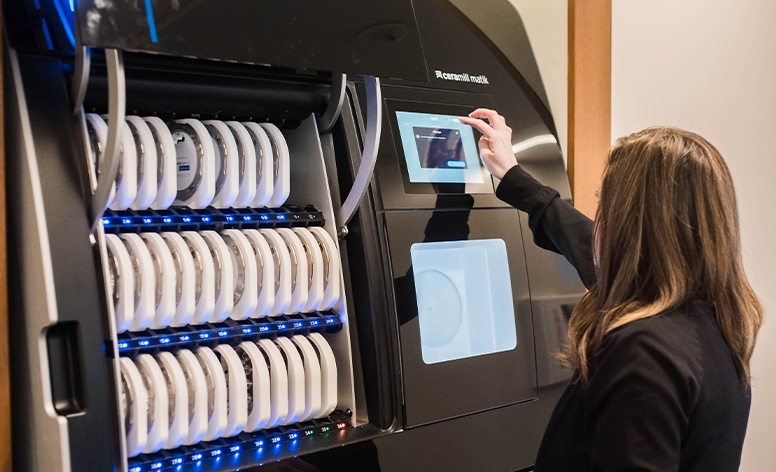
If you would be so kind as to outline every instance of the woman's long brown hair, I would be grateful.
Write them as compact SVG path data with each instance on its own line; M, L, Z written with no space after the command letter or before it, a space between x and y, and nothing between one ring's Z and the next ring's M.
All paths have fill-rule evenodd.
M718 150L700 136L680 129L659 127L652 128L621 138L611 150L599 194L600 201L595 220L595 252L597 281L574 310L569 323L569 348L562 357L580 370L583 380L589 375L589 362L609 332L630 322L662 314L674 308L692 304L701 304L713 309L720 329L735 357L741 378L747 386L750 382L749 363L762 318L762 307L743 270L737 205L731 174Z

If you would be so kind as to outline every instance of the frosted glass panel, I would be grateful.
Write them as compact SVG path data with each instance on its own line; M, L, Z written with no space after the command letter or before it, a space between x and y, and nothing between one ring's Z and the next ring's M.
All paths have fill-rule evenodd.
M505 244L501 239L419 243L411 245L411 254L418 308L422 356L425 364L430 364L515 349L516 343L516 330L510 277Z

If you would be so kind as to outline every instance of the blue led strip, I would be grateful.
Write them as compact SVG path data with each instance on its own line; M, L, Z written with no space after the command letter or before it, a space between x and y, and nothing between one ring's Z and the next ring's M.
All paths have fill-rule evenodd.
M198 210L182 207L175 207L165 210L129 210L117 211L107 210L101 220L106 233L179 231L192 230L192 231L234 229L323 226L325 221L321 212L311 205L302 208L294 205L287 205L283 207L273 209L263 208L217 209L210 207Z
M278 459L295 454L300 446L323 440L339 440L339 434L332 439L331 434L351 429L350 414L340 411L335 411L327 418L300 423L294 425L249 433L243 433L231 438L224 438L208 442L202 442L192 446L183 446L173 450L166 450L151 454L144 454L129 459L129 472L147 472L163 470L179 470L183 467L194 465L201 466L206 470L212 468L216 461L222 466L244 467Z
M145 5L147 17L147 21L149 28L150 38L151 42L156 43L158 42L156 27L152 7L151 0L145 0Z
M212 323L154 330L147 330L136 332L126 332L118 335L117 348L120 356L130 356L146 352L154 352L160 350L192 349L201 345L236 344L245 340L254 340L299 334L307 335L311 332L332 333L342 329L342 322L338 314L328 311L255 319L248 319L239 321L227 320L222 323Z

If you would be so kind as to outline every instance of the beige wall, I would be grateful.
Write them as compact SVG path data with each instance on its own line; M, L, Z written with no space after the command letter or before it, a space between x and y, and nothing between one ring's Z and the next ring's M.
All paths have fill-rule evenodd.
M752 410L741 470L745 472L770 472L776 470L776 322L772 319L776 305L776 148L773 138L776 134L776 27L776 3L772 0L613 0L612 75L612 136L616 137L654 124L676 125L698 132L719 148L731 168L738 194L746 268L752 283L765 304L767 320L761 332L753 362L754 385Z

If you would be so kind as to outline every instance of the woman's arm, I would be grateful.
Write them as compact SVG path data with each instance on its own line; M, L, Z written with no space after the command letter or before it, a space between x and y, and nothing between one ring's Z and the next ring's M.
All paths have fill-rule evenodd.
M512 150L512 129L506 125L504 118L493 110L479 109L471 113L469 117L462 117L461 122L472 126L482 133L479 143L481 158L487 170L501 181L496 193L500 199L529 214L529 225L533 233L535 243L541 247L562 254L576 269L586 287L590 287L596 280L593 259L593 221L561 199L558 192L553 188L542 185L520 167ZM480 118L487 118L487 123Z

